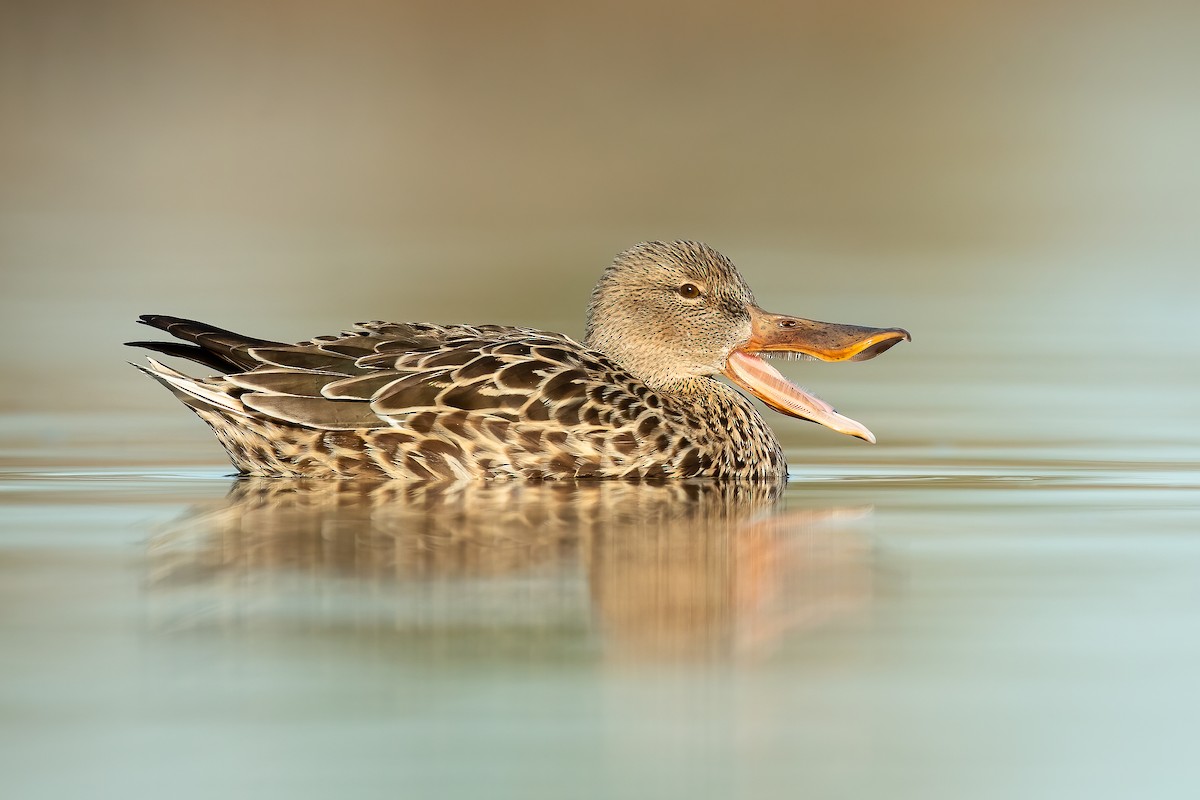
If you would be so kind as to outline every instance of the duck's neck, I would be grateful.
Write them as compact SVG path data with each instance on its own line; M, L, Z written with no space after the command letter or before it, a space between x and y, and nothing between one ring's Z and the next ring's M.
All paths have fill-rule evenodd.
M714 386L724 386L710 376L696 376L697 365L683 361L668 363L647 346L634 344L619 337L610 337L596 331L583 340L586 347L604 354L611 361L650 388L660 393L674 395L691 395L712 391Z
M714 467L710 477L778 480L786 476L786 462L779 440L751 400L736 389L712 377L702 376L677 377L655 381L655 373L634 370L606 348L596 346L594 336L586 340L589 347L598 350L662 397L664 409L686 425L689 438L714 458Z
M690 377L667 381L657 386L647 382L648 386L661 394L696 399L711 396L718 396L733 389L713 378L707 377Z

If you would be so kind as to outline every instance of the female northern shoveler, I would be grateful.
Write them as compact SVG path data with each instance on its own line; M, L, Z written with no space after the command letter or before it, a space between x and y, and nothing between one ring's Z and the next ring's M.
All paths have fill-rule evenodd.
M759 356L781 354L837 361L869 359L910 336L906 331L831 324L765 312L757 306L748 285L729 259L701 242L651 242L625 250L603 274L592 294L583 345L561 334L516 327L367 322L344 334L288 344L247 337L199 322L150 314L139 319L185 342L133 342L129 344L205 364L223 374L195 379L150 359L150 373L211 426L242 475L345 478L644 478L705 477L779 480L787 466L778 440L748 398L714 378L721 373L777 411L873 442L870 430L795 386Z

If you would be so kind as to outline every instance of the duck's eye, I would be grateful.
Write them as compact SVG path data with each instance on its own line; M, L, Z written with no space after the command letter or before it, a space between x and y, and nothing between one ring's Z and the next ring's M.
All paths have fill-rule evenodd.
M696 285L689 283L685 283L678 288L678 292L683 298L690 299L694 299L700 295L700 290Z

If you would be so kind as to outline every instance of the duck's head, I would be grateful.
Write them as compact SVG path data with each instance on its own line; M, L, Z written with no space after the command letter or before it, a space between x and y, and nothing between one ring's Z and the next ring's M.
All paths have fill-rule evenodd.
M874 435L861 424L837 413L830 405L792 384L761 357L773 355L814 358L825 361L866 360L911 337L903 328L884 329L827 323L766 312L758 307L750 287L729 259L701 242L647 242L622 252L604 273L593 292L588 310L586 344L603 352L649 386L662 391L693 391L704 385L700 380L722 374L779 412L818 423L874 443Z

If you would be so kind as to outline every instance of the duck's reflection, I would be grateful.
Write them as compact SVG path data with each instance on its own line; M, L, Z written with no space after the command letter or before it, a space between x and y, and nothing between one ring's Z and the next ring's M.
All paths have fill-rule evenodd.
M598 631L605 653L637 656L690 657L762 650L788 631L821 626L864 607L872 595L870 552L866 540L843 522L865 516L867 508L821 507L781 510L781 485L745 483L503 482L462 484L378 483L253 479L236 481L224 501L193 510L156 536L150 549L152 587L158 592L187 587L233 595L233 603L286 584L294 593L297 576L311 589L338 591L368 587L376 601L382 593L401 608L387 615L388 625L411 628L416 622L483 627L508 624L518 635L525 620L546 618L529 610L543 608L548 616L574 615L573 623L561 627ZM289 580L272 585L270 576L287 576Z

